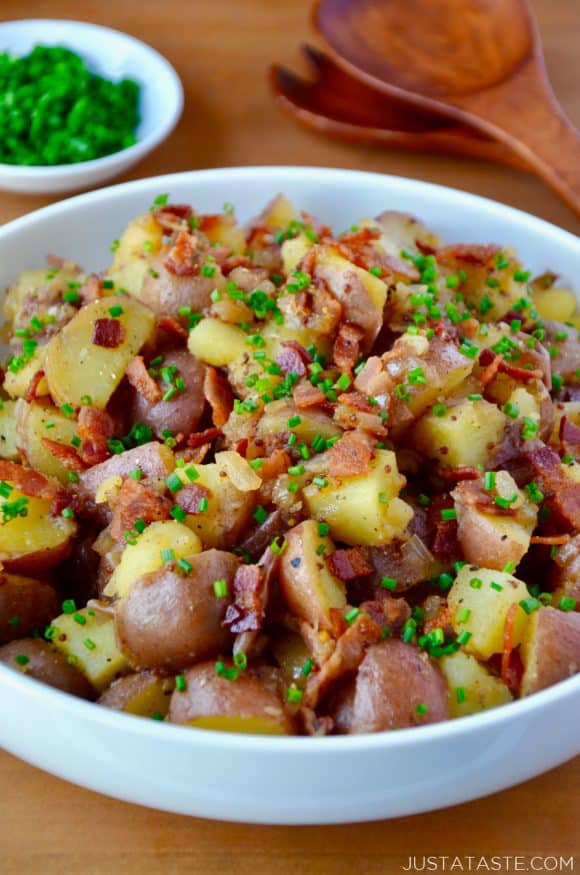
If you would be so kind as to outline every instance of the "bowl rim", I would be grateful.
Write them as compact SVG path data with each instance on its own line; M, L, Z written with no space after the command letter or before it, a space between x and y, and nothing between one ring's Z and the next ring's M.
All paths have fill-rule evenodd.
M245 752L293 753L296 749L308 756L358 753L367 749L397 750L410 745L424 745L491 728L500 731L505 724L519 717L524 718L567 699L580 699L580 673L530 696L477 714L397 731L326 737L323 742L315 737L248 735L164 723L114 711L75 697L0 664L0 687L9 686L15 694L48 706L53 702L68 716L94 721L101 726L153 740L164 738L176 744L201 745L209 749ZM494 213L524 226L531 225L546 236L546 243L551 238L573 247L580 257L580 238L538 217L502 203L458 189L420 180L358 170L309 166L261 165L203 169L142 178L76 195L33 211L0 227L0 240L18 233L34 223L84 205L118 198L133 191L154 189L161 190L198 180L209 182L230 178L233 184L240 177L254 177L263 184L284 177L286 184L293 180L306 182L326 179L389 183L400 191L417 193L417 189L429 197L440 198L444 193L449 205L460 204L473 212L482 207L492 218Z
M23 165L0 163L0 175L9 175L21 180L27 179L34 180L49 177L54 180L71 175L80 176L112 165L119 161L129 161L134 163L153 149L169 135L175 127L182 113L184 104L184 89L178 73L166 57L147 43L130 34L104 25L72 19L48 18L33 18L29 19L17 19L0 22L0 36L4 30L16 25L41 28L46 26L61 25L99 34L113 34L150 57L149 58L165 76L172 91L173 101L173 108L163 121L155 124L151 132L128 147L96 159L68 164L48 165ZM62 44L73 51L77 51L72 41L65 39ZM145 84L140 84L141 89L146 89ZM77 52L82 56L82 49Z

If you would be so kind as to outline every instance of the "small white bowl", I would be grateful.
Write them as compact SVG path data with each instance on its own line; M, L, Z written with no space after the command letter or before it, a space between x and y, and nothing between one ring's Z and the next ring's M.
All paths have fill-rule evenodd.
M255 736L189 728L126 715L74 698L0 665L0 747L67 780L118 798L177 813L246 822L289 824L341 823L407 815L453 805L504 789L549 769L580 753L580 674L532 696L483 713L433 725L376 734L322 738ZM13 280L21 270L41 264L47 251L76 261L89 270L99 270L110 260L109 246L133 216L143 212L157 195L167 192L174 203L192 203L200 212L213 212L229 200L243 221L258 213L269 197L284 191L297 205L338 230L349 226L354 219L392 208L415 214L447 241L494 242L517 249L525 266L537 274L551 267L580 295L580 242L574 236L535 217L472 194L409 179L337 169L286 167L244 167L198 171L140 180L78 196L27 215L0 228L0 290Z
M183 106L183 89L177 73L164 57L147 45L131 36L109 28L83 22L52 19L31 19L0 23L0 51L19 56L29 53L35 45L62 46L75 52L85 60L90 70L115 81L125 78L133 78L140 86L140 122L136 131L137 142L132 146L102 158L75 164L48 166L21 166L0 163L0 189L33 194L50 194L75 191L91 188L117 176L139 161L167 138L180 118Z

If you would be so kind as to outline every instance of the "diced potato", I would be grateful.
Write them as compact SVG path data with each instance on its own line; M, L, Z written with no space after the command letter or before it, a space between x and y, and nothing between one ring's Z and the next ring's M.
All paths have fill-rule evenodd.
M485 507L480 507L470 499L471 486L469 481L459 484L452 493L457 513L458 527L458 537L465 559L472 564L483 565L500 571L509 563L514 570L529 548L531 537L537 522L538 510L536 504L521 490L508 472L499 470L496 474L495 486L498 497L511 501L510 507L516 512L514 516L500 515L486 512Z
M37 346L34 354L22 368L15 372L8 369L6 372L3 386L6 392L13 398L17 398L24 397L31 381L34 376L38 371L43 369L48 346ZM48 386L44 377L37 388L38 395L48 394Z
M108 273L117 287L123 289L132 295L139 296L145 275L154 255L160 251L163 241L163 231L160 224L151 213L146 213L133 220L124 231L119 241L113 263Z
M322 412L314 409L308 409L299 411L300 423L291 429L297 436L298 441L311 444L317 435L321 435L325 439L341 434L341 429L329 416ZM258 424L258 437L265 438L289 431L288 420L297 415L298 411L294 404L290 401L283 399L268 403L265 407L263 415Z
M309 240L305 233L300 233L294 238L284 241L281 250L284 271L286 275L290 275L294 269L295 270L302 259L313 245L313 241Z
M457 634L470 633L470 637L463 646L467 652L486 661L494 654L504 652L504 629L507 614L512 604L517 604L513 625L512 645L516 646L523 641L527 631L528 616L519 603L530 596L525 583L505 572L466 564L460 570L449 592L448 603L453 612L453 628Z
M245 236L242 227L238 225L234 216L227 213L218 215L206 216L202 226L203 232L212 244L225 246L229 247L234 254L240 254L244 252L245 246Z
M175 561L201 552L201 544L199 538L185 525L176 521L157 521L150 524L138 538L136 544L128 544L123 551L120 561L104 590L104 594L108 597L124 598L134 582L145 575L157 570L166 563L162 554L164 550L172 550Z
M577 307L577 299L573 292L567 289L559 288L552 288L545 290L539 290L534 292L532 296L535 308L538 312L540 319L551 320L562 322L567 322L575 314Z
M30 466L48 476L55 477L62 483L68 482L68 471L64 466L42 443L43 437L69 446L77 433L77 424L75 419L67 417L57 409L47 407L34 403L30 404L23 400L16 402L17 441L19 449L23 452Z
M233 325L210 318L204 318L196 325L190 333L188 341L188 348L192 355L204 362L216 367L223 367L233 362L248 353L250 348L247 342L247 336L243 330Z
M51 501L44 499L27 497L13 486L11 493L5 501L9 504L21 500L26 512L26 516L17 516L5 522L0 520L0 560L7 569L32 574L48 569L66 557L70 540L76 532L76 525L74 521L60 516L50 516Z
M297 219L297 215L294 207L290 200L284 195L279 194L268 204L258 219L259 224L284 230L290 222Z
M449 712L451 717L459 717L480 712L512 701L512 696L506 683L494 676L472 656L459 650L453 654L439 659L439 665L447 682L449 690Z
M111 349L92 343L96 320L110 319L111 298L98 299L81 308L76 315L48 344L45 367L46 376L52 397L57 404L69 403L75 406L81 406L83 396L90 395L94 406L104 409L113 393L121 381L130 362L148 340L152 339L155 323L154 314L148 308L131 298L125 296L114 299L123 310L122 314L116 318L121 323L124 335L119 346Z
M500 443L503 436L506 418L499 408L483 399L474 401L466 399L453 407L449 407L442 417L432 411L424 415L413 429L411 440L416 449L426 456L437 459L441 464L452 467L485 465L491 450Z
M559 402L553 405L554 423L550 441L555 446L559 447L559 433L561 420L564 416L575 425L580 426L580 401L571 401L569 402Z
M173 678L160 677L148 672L128 675L117 680L102 694L98 701L100 705L130 714L146 717L165 717L168 713L171 695L174 688L174 682Z
M16 402L5 400L1 402L0 413L0 458L10 460L18 460L19 456L17 444Z
M538 399L529 391L525 388L520 386L513 391L509 397L508 402L517 407L519 412L518 416L531 418L535 422L540 422L540 404Z
M15 284L8 289L4 299L3 308L5 315L14 322L17 326L26 327L30 319L30 313L21 312L26 299L30 300L31 293L40 292L37 298L35 306L36 315L42 318L47 314L49 306L64 292L68 290L68 282L80 282L85 278L78 266L71 262L65 262L61 268L47 267L23 271ZM39 290L45 290L45 294Z
M244 458L231 451L216 453L215 462L195 466L195 470L199 476L193 481L195 485L204 487L209 491L207 511L187 515L185 523L200 537L205 547L215 547L226 548L235 544L251 517L251 513L256 503L256 493L262 482ZM192 485L187 474L189 467L176 468L175 472L186 486Z
M302 672L306 663L310 659L311 654L303 638L298 633L286 629L277 631L272 637L270 643L270 648L287 684L299 681L305 681L306 677Z
M286 546L281 559L279 584L282 595L292 614L306 621L316 629L331 629L330 608L343 609L346 604L346 593L345 584L331 573L325 561L334 551L334 545L328 537L319 535L318 524L313 520L306 520L286 533Z
M349 544L376 546L385 544L402 535L413 515L413 509L398 496L406 480L398 472L396 456L392 451L378 450L370 472L361 476L334 478L328 478L328 484L321 488L313 484L304 489L303 494L309 514L317 519L328 522L332 536Z
M317 273L322 268L330 270L334 273L341 275L347 272L356 274L360 279L369 296L370 301L378 313L382 314L387 296L387 287L385 282L368 271L359 267L340 255L330 246L321 245L317 247Z
M98 692L108 687L115 678L129 671L128 662L117 646L113 619L103 613L84 608L72 614L63 614L53 620L52 642L55 648L66 656L68 660L80 670Z
M358 223L359 226L369 226L379 228L381 232L379 243L388 254L400 258L402 250L419 255L420 251L417 245L417 240L432 249L438 249L441 244L440 238L432 231L411 215L396 211L385 211L374 220L364 220Z

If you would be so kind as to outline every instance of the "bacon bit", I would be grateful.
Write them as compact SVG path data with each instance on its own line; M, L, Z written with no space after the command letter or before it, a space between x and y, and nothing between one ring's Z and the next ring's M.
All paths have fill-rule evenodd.
M188 333L184 326L173 316L163 315L157 321L157 327L167 333L172 335L181 340L186 340L188 336Z
M220 429L225 425L233 409L233 394L228 380L214 368L208 366L206 369L203 386L204 397L209 404L212 410L212 419L216 427Z
M361 349L360 343L364 336L364 331L355 324L347 323L341 323L333 348L333 359L338 368L347 373L351 373L359 358Z
M89 438L100 437L106 439L112 437L114 433L114 423L112 417L105 412L93 406L87 406L80 407L77 428L78 434L82 439Z
M559 534L561 535L541 536L532 536L531 541L532 544L555 545L562 545L568 543L571 539L571 534Z
M160 388L148 371L142 356L136 356L129 364L126 371L126 376L129 382L136 390L140 394L151 404L155 404L161 401L162 393Z
M221 434L220 428L209 428L203 431L190 434L187 440L187 443L190 448L197 448L203 445L208 444L208 445Z
M525 382L529 382L535 379L544 380L544 374L542 370L538 369L526 369L515 365L502 359L502 360L499 364L499 371L507 374L515 379Z
M91 274L80 287L79 294L83 304L88 304L103 297L102 278L95 274Z
M565 454L568 450L568 445L575 446L580 446L580 427L576 425L565 415L560 419L559 432L559 436L562 454Z
M35 400L40 396L37 395L37 391L38 387L43 379L45 375L44 370L38 370L33 376L27 388L26 392L24 396L24 400L30 403Z
M580 529L580 491L577 484L563 472L559 456L549 447L538 442L535 446L528 450L524 450L522 454L532 467L536 474L540 488L546 496L545 502L552 513L554 521L574 529Z
M247 256L239 255L231 255L226 258L221 265L222 273L227 276L237 267L251 268L253 266L251 261Z
M116 319L102 318L95 320L92 338L92 343L97 346L105 348L112 349L119 347L123 341L125 336L124 328L120 321Z
M67 470L75 472L83 472L87 467L78 454L76 449L72 446L63 444L47 438L42 438L41 443Z
M334 728L334 720L329 716L318 716L313 709L302 706L299 711L304 730L307 734L313 737L322 737L330 735Z
M234 602L228 606L223 624L236 634L248 631L258 631L262 625L264 609L260 595L263 579L262 568L258 565L240 565L236 572L233 583Z
M198 244L198 240L185 230L180 230L176 239L173 245L169 251L168 256L164 263L165 268L170 272L178 276L192 276L197 275L199 271L196 259Z
M332 229L327 225L321 222L313 215L306 211L303 210L299 213L304 224L310 225L318 237L320 238L332 235Z
M87 467L91 467L107 460L111 454L108 449L106 440L92 438L83 440L78 450L79 456Z
M354 385L356 389L367 396L374 397L388 395L392 389L394 384L388 372L384 369L382 360L377 356L371 356L366 362L363 368L356 377Z
M312 362L312 358L300 343L296 341L291 340L282 342L282 348L276 358L276 362L284 373L294 373L300 376L306 376L308 372L308 365Z
M333 477L366 475L370 470L371 462L375 455L374 442L366 433L358 431L348 431L331 447L328 457L329 463L329 473Z
M264 459L263 463L258 472L259 475L262 480L272 480L286 472L291 463L290 456L284 451L280 449L276 449L270 456Z
M446 467L442 465L438 465L435 472L442 480L457 482L465 480L479 480L481 473L477 468L470 466Z
M458 539L458 529L456 520L438 520L436 523L436 532L431 546L431 550L435 555L444 556L448 559L460 555L461 551Z
M244 458L247 458L248 449L249 445L249 438L244 438L238 441L237 441L234 448L236 453Z
M178 505L189 514L195 515L199 513L198 507L201 499L206 498L210 498L212 493L209 489L200 484L191 483L184 486L176 493L175 500Z
M297 408L301 409L305 409L316 406L327 405L328 401L322 390L308 382L302 382L294 387L293 392L293 399Z
M334 682L346 674L354 672L358 669L368 648L380 640L382 627L362 612L338 639L335 648L329 658L321 667L320 671L310 675L307 682L303 700L304 706L315 708L318 703Z
M479 362L485 368L479 378L481 383L485 387L494 379L498 372L503 359L502 354L494 355L489 349L485 349L480 353Z
M344 617L344 609L342 609L331 607L329 610L330 630L330 634L334 639L338 639L348 628L348 624Z
M63 487L58 486L52 500L50 511L50 515L53 517L60 517L64 508L71 507L76 514L80 509L80 502L78 497Z
M165 204L162 208L155 210L153 214L157 221L162 214L167 214L183 220L189 219L193 213L192 207L187 204Z
M20 492L29 497L52 500L58 487L52 483L42 474L30 468L25 468L18 463L5 460L0 460L0 480L7 481L13 483Z
M189 463L196 464L201 464L212 447L210 443L205 443L197 447L190 450L185 450L184 457L186 456Z
M380 598L361 602L360 609L371 616L371 618L381 626L387 625L396 630L401 628L411 615L411 609L405 598L394 598L383 591Z
M446 603L441 605L441 606L435 616L425 621L423 629L424 629L424 634L428 634L438 627L444 630L452 631L453 625L454 610Z
M480 324L477 319L473 318L469 318L461 323L462 331L464 336L468 338L472 339L476 337L478 333L480 328Z
M152 490L146 483L140 482L132 478L126 478L123 483L117 495L110 529L111 537L116 541L124 541L124 532L132 530L137 520L142 520L147 524L157 521L168 520L170 516L171 503L168 499Z
M338 398L338 402L363 412L374 413L376 408L370 402L367 396L360 392L353 391L339 395Z
M430 244L418 238L416 238L414 242L417 249L424 255L428 255L435 254L437 251L436 247L434 247Z
M258 248L259 250L268 246L273 246L278 244L274 244L272 229L267 226L260 225L256 225L247 230L246 236L246 241L247 249L252 250Z
M499 248L495 245L491 244L487 245L469 244L451 244L438 250L436 256L437 263L445 265L458 261L479 266L483 266L487 264L494 254L498 252Z
M373 572L373 567L369 562L362 547L352 547L354 548L340 549L336 550L326 559L328 567L332 574L341 580L347 582L361 576L367 576Z

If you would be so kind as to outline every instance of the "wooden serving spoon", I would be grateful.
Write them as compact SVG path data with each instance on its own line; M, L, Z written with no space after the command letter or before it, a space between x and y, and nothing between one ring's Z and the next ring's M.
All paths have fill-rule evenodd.
M526 165L522 158L503 144L495 141L450 119L416 107L403 100L380 91L351 76L335 64L328 56L311 46L304 45L300 48L314 76L311 80L304 79L283 67L274 64L270 69L270 81L277 101L283 110L305 125L322 133L336 136L346 140L373 143L419 151L435 151L486 159L526 170Z
M547 78L537 27L525 0L315 0L314 23L338 64L362 81L391 95L403 97L420 108L442 113L503 143L516 152L580 215L580 135L558 104Z

